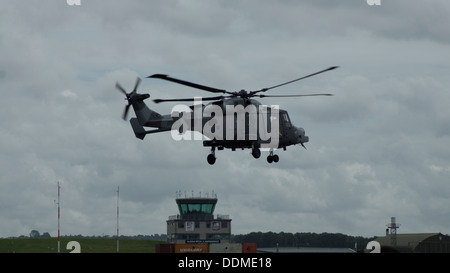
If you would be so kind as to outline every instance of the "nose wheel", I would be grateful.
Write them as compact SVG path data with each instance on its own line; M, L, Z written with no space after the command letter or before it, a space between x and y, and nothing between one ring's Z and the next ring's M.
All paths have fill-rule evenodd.
M215 149L214 145L211 149L211 153L207 156L207 161L210 165L214 165L216 161L215 153Z
M276 164L279 160L279 156L275 154L274 156L273 151L270 151L270 153L268 157L267 158L267 162L270 163L275 162Z

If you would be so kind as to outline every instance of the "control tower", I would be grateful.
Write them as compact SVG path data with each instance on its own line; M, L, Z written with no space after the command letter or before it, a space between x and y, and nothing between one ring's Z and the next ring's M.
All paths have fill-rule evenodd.
M217 196L213 194L213 198L207 197L193 197L177 198L176 201L179 211L179 215L169 216L167 223L167 237L168 243L175 243L179 244L192 243L230 243L231 229L231 220L228 215L221 215L219 214L214 217L214 210L217 203Z

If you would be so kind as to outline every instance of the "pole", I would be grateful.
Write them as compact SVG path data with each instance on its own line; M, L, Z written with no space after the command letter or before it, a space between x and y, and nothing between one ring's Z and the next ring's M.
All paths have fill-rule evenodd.
M119 252L119 187L118 185L117 194L117 252Z
M60 187L59 180L57 184L58 188L58 203L57 201L58 209L58 253L60 253Z

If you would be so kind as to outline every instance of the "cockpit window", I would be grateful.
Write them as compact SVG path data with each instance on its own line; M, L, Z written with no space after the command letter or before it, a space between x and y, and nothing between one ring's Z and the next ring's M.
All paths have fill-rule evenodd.
M285 124L286 128L291 128L292 126L288 116L287 113L283 113L283 120Z

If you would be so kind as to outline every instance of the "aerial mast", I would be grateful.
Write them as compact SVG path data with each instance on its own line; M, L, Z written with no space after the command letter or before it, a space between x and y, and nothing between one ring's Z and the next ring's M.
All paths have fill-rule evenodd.
M396 217L391 217L391 223L387 225L388 229L386 231L387 234L385 235L388 235L388 231L390 230L391 241L391 245L395 247L397 244L397 229L399 228L399 224L396 223Z
M117 194L117 252L119 252L119 187L118 185Z
M58 253L60 253L60 185L58 180L57 184L58 190L58 199L57 203L58 207Z

